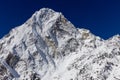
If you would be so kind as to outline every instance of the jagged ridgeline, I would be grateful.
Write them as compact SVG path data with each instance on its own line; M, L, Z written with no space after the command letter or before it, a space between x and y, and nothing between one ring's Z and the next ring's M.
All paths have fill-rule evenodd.
M23 24L11 30L9 34L8 34L0 40L0 80L120 80L120 72L119 74L120 66L120 36L118 35L115 36L107 40L104 40L99 37L92 34L89 30L85 29L81 29L74 27L74 25L69 21L59 12L55 12L55 11L48 8L43 8L38 11L34 13L30 19L29 19Z

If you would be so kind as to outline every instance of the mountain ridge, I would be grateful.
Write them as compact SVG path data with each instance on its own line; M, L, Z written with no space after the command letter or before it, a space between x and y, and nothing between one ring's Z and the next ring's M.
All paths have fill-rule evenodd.
M87 29L83 29L75 28L75 26L69 21L59 12L55 12L54 10L47 8L43 8L33 14L32 17L28 19L25 23L11 30L9 34L8 34L0 40L0 79L3 80L120 80L119 73L117 72L117 68L119 71L119 67L120 43L120 36L116 35L111 38L107 40L105 40L93 34L88 30Z

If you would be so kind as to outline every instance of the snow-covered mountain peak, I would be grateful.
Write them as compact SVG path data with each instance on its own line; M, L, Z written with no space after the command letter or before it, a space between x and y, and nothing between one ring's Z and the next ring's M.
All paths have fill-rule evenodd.
M34 23L42 24L41 23L43 24L50 20L52 17L52 19L56 19L62 14L58 12L55 12L54 10L47 8L43 8L41 9L40 10L35 12L32 16L26 23L28 23L32 21Z
M36 74L39 75L39 78L42 78L47 72L52 71L54 70L61 59L59 59L68 54L69 54L70 50L74 50L73 53L78 45L78 43L76 39L75 39L77 31L77 29L60 13L47 8L44 8L39 11L35 12L30 19L29 19L22 25L15 28L10 31L10 33L0 40L0 48L1 56L0 56L2 68L3 67L8 71L4 71L6 72L1 75L5 75L0 77L2 79L3 79L7 76L10 79L16 78L21 79L19 80L30 78L29 74L30 75ZM68 43L74 44L72 46L68 45ZM18 72L14 70L18 69L19 68ZM40 72L36 72L40 70L42 71ZM13 61L14 59L15 57L15 61ZM68 46L69 48L65 47ZM28 65L28 69L27 67Z
M97 36L96 36L86 29L83 29L75 28L73 24L69 21L59 12L55 12L54 10L47 8L43 8L38 11L35 12L30 19L29 19L23 24L11 30L9 34L8 34L0 40L0 79L3 80L120 80L119 75L120 75L117 71L119 68L120 56L119 58L120 52L120 45L119 40L120 42L120 36L118 35L115 36L107 40L104 40Z

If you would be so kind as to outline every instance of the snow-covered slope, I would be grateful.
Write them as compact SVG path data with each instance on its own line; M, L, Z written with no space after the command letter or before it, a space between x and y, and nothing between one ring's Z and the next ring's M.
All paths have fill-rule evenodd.
M34 13L31 18L27 20L24 24L15 28L11 30L9 34L8 34L0 40L0 80L120 80L120 71L119 73L120 67L120 36L118 35L115 36L107 40L104 40L99 37L92 34L89 30L83 29L75 28L73 24L70 22L60 13L47 8L42 8L41 10Z

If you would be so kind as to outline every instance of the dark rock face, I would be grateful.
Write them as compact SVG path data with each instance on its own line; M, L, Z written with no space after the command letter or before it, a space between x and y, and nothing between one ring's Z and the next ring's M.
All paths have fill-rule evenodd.
M20 58L16 55L11 53L9 53L6 59L7 64L13 68L17 63L18 62Z

